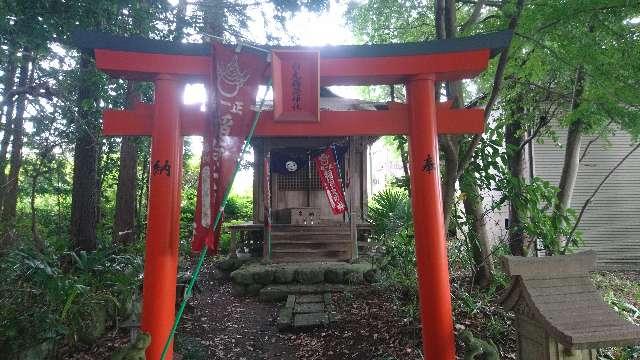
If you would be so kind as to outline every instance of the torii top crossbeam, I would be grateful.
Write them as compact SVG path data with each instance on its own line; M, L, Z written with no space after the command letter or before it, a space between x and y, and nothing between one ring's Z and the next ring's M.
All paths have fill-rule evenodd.
M405 44L378 45L330 46L312 49L318 52L319 83L324 86L343 85L406 84L408 96L407 104L391 104L387 111L319 111L316 121L278 121L272 111L261 114L255 136L347 136L405 134L409 135L412 204L424 350L425 358L431 360L454 360L455 352L444 222L442 215L437 134L482 133L484 114L482 109L451 109L449 103L437 103L435 82L475 77L487 68L489 58L508 46L512 35L509 31L464 38ZM150 177L149 205L146 244L142 328L152 334L152 342L147 351L147 359L159 359L174 319L174 310L179 226L182 135L202 135L211 116L182 104L180 89L186 82L208 83L212 73L215 55L208 44L187 44L84 32L73 34L76 47L94 50L97 68L113 76L133 80L153 81L155 85L155 100L153 104L139 104L132 110L108 110L104 112L103 134L109 136L136 135L152 135L151 167L154 162L167 164L166 175L162 170Z
M273 49L300 49L317 50L320 54L320 82L321 86L342 85L403 84L414 75L433 74L435 81L473 78L486 69L489 59L508 44L512 35L509 31L500 32L459 39L411 43L375 45L345 45L310 48L306 47L279 47ZM211 47L207 44L180 43L139 38L125 38L103 33L78 32L74 34L74 42L78 47L95 49L96 65L99 69L113 76L132 80L152 80L160 74L171 75L190 82L207 83L212 65ZM290 123L274 122L272 111L263 112L255 136L312 136L383 135L408 134L408 107L401 104L395 104L386 111L320 111L320 123ZM135 111L106 111L104 121L104 135L150 135L152 107L141 104ZM457 134L482 132L483 114L481 109L453 110L443 103L437 107L438 133ZM201 134L206 115L194 107L182 106L181 132L184 136Z

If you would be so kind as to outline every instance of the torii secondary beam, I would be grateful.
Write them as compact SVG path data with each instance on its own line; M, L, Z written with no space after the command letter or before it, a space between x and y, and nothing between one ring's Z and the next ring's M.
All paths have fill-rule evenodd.
M321 121L317 122L285 123L274 121L272 111L262 112L256 131L255 137L284 137L363 136L402 135L409 134L409 113L408 106L403 104L390 104L389 110L367 111L320 111ZM104 112L103 127L103 136L150 136L153 126L152 122L154 105L139 103L134 110L108 110ZM483 132L484 122L484 110L480 108L466 109L450 109L450 103L440 103L437 108L437 126L438 134L478 134ZM204 133L205 122L210 120L210 114L199 110L199 106L185 106L181 107L181 132L183 136L198 136Z

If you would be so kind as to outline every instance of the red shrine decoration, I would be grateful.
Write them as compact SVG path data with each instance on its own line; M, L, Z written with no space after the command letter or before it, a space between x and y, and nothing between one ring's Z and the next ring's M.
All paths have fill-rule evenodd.
M213 229L216 217L221 207L225 190L230 186L231 178L245 140L253 123L255 102L259 86L268 67L266 59L253 53L245 52L237 53L215 41L213 47L215 71L212 71L210 83L211 101L215 103L210 119L204 125L205 129L195 213L193 238L191 244L193 251L198 252L206 245L209 250L216 253L222 222L218 222L218 229Z
M289 105L261 115L255 134L262 137L323 136L370 136L405 134L409 136L412 198L420 307L424 356L427 360L455 360L455 349L444 223L441 202L439 167L438 135L482 133L484 121L483 109L451 109L449 103L441 104L436 103L436 83L440 81L473 78L486 69L489 58L508 46L512 36L510 31L464 38L407 44L345 46L319 48L319 82L322 86L345 85L406 84L408 94L408 104L389 104L388 110L372 111L320 111L316 120L307 122L277 121L291 113L291 98L281 91L275 91L276 103L289 101ZM142 325L142 329L151 334L152 341L146 352L147 359L159 359L174 320L179 231L182 136L189 135L209 136L212 115L182 104L182 87L186 81L206 83L210 89L216 54L212 56L210 46L194 44L179 44L153 40L129 39L96 33L79 33L74 40L78 47L94 49L97 67L111 75L127 79L154 81L155 87L155 104L140 104L132 110L108 110L104 112L103 135L110 136L150 135L152 139L148 221L146 239ZM227 135L242 138L245 130L232 127ZM301 87L301 108L306 109L305 87ZM274 62L289 63L281 60L279 53L274 56ZM219 184L217 197L221 194L223 184ZM274 83L284 83L282 79L274 78ZM167 359L173 358L171 347Z
M321 183L326 195L333 214L338 215L347 211L347 207L342 185L337 161L332 147L329 147L314 159L316 167Z
M272 65L274 101L274 121L291 122L319 122L319 101L320 91L319 62L319 51L277 50L273 52Z

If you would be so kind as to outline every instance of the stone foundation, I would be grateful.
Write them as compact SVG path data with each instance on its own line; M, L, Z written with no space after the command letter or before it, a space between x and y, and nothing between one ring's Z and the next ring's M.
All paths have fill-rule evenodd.
M280 290L288 289L292 291L298 288L305 289L319 288L318 292L336 289L341 290L343 285L358 285L375 282L377 278L377 270L371 264L364 262L352 264L341 262L324 262L322 263L286 264L246 264L231 273L232 287L234 294L238 296L257 296L264 288Z

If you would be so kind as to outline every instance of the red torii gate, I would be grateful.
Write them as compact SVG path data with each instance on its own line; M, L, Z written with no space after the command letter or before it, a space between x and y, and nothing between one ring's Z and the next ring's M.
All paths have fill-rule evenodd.
M387 111L320 111L320 122L276 122L272 111L261 113L255 135L259 137L291 136L349 136L407 134L409 138L412 198L424 358L432 360L454 360L455 351L445 231L442 209L439 169L438 134L460 134L483 133L484 109L450 109L450 103L438 103L434 84L439 81L473 78L487 68L489 58L509 45L512 34L508 31L464 38L405 44L338 46L315 48L320 54L320 82L322 86L343 85L407 84L408 104L391 104ZM187 82L207 83L213 67L210 45L186 44L83 32L74 35L74 43L81 48L94 49L97 68L113 76L133 80L153 81L155 85L155 100L153 104L137 104L133 110L108 110L104 112L103 132L104 136L152 136L150 167L157 160L168 161L175 176L151 176L145 258L142 329L152 334L152 342L147 351L147 359L159 359L175 317L175 291L178 255L182 142L182 136L202 135L210 116L196 108L182 105L181 88ZM170 348L167 358L171 358L172 352Z

